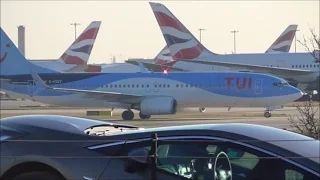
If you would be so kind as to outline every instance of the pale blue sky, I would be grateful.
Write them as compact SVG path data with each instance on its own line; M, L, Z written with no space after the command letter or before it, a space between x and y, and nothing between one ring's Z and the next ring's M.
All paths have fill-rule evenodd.
M32 59L39 59L58 58L74 40L74 27L68 24L75 22L83 24L77 28L79 34L91 21L98 20L103 21L89 63L110 63L110 54L114 54L120 58L120 53L124 59L130 57L135 58L139 57L152 58L164 47L165 43L162 35L148 1L32 1L11 1L1 1L1 26L17 45L17 25L24 25L26 29L26 57ZM229 32L234 29L238 30L237 39L237 53L264 52L289 24L299 24L297 38L301 39L303 35L310 36L309 27L315 28L316 32L319 32L319 1L268 1L152 1L164 3L198 39L199 35L198 28L205 28L202 37L203 44L209 49L217 53L230 53L233 49L233 35ZM304 51L303 47L298 44L297 51ZM294 43L290 50L294 52Z

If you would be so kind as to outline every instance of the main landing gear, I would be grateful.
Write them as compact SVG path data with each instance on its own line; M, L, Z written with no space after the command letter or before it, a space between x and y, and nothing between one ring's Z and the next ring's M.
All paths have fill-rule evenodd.
M270 118L271 116L271 112L269 111L265 111L264 116L266 118Z
M148 119L152 116L150 115L143 115L140 111L139 113L139 117L142 119Z
M125 110L122 114L122 119L125 120L133 120L134 116L134 113L130 110Z
M125 120L133 120L134 118L134 113L130 110L125 110L122 114L122 119ZM139 113L139 117L142 119L148 119L152 116L150 115L143 115L140 111Z

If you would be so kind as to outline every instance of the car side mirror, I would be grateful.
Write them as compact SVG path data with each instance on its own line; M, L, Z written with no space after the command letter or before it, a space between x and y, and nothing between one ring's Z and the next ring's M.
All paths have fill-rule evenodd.
M149 152L148 150L143 148L138 148L140 149L135 149L130 151L128 154L128 158L129 158L126 165L125 166L125 171L130 172L128 173L133 173L138 171L143 170L148 167L149 162Z

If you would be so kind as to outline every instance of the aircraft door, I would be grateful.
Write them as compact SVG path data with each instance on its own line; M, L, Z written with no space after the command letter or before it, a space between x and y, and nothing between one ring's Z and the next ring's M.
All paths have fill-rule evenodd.
M28 94L29 96L33 96L35 89L35 84L33 80L28 80L27 84L27 88Z
M261 94L262 92L262 80L257 79L256 81L255 79L255 93L257 94Z

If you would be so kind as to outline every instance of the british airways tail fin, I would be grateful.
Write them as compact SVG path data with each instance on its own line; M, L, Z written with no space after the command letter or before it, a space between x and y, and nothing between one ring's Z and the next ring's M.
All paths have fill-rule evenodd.
M173 60L188 59L190 60L195 59L203 55L210 54L216 54L211 52L202 45L192 34L170 11L170 10L160 3L149 2L150 5L153 11L161 30L171 54Z
M30 74L30 69L31 67L39 73L56 73L58 72L49 69L38 66L35 65L31 63L23 56L19 50L7 35L1 27L0 28L0 40L1 42L0 47L1 45L0 54L0 75L11 75L26 74Z
M62 55L59 59L64 63L66 64L83 65L87 64L98 33L100 28L101 22L102 21L94 21L90 23L90 24L71 45Z
M166 45L157 55L154 59L154 63L158 65L162 65L174 60L172 59L169 48Z
M298 25L289 25L276 40L267 50L265 53L270 53L285 52L289 52L294 38L295 34L297 30Z

